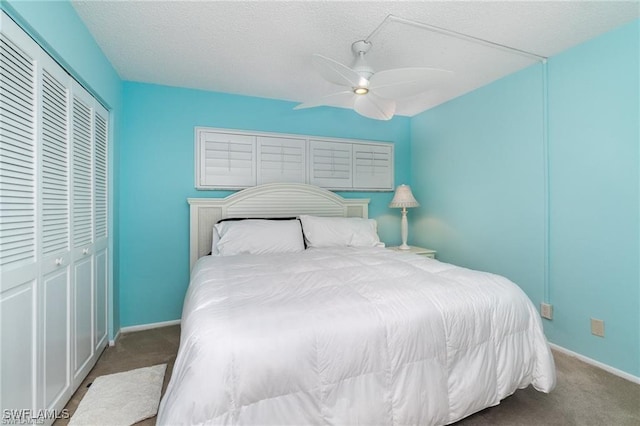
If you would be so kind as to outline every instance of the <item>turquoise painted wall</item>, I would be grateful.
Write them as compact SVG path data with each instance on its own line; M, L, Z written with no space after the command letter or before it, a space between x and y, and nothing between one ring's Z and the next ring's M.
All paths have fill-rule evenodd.
M539 67L532 67L415 117L412 121L412 182L414 194L421 203L421 208L411 210L411 236L416 244L437 249L440 260L476 269L492 271L506 276L519 284L533 301L542 299L544 231L544 199L541 115L542 95Z
M122 83L118 75L70 3L66 1L28 1L0 0L0 8L6 12L79 81L105 104L110 111L110 146L109 159L111 166L111 188L116 188L118 176L118 146L121 117L121 95ZM109 325L109 334L111 339L120 328L119 317L119 298L113 296L118 294L117 272L114 275L111 302L112 321ZM118 269L117 254L118 217L112 213L111 233L113 240L112 260L115 271ZM117 211L118 201L117 194L111 194L113 212Z
M295 103L140 83L124 82L124 121L120 161L120 265L121 325L126 326L180 319L183 299L189 279L188 238L188 197L220 197L228 195L229 191L197 191L194 187L194 126L201 126L387 141L395 142L396 183L409 182L410 118L397 117L387 122L366 119L349 110L330 108L294 111ZM399 211L386 208L393 193L348 192L340 194L346 197L371 197L370 217L378 219L381 239L396 245L399 241Z
M411 233L415 243L438 249L441 260L503 274L517 282L537 305L545 298L545 251L549 253L549 302L554 305L554 320L544 322L546 334L552 342L636 376L640 376L640 161L639 20L551 58L548 63L549 113L548 158L543 151L542 66L536 65L413 118L411 124L412 186L423 207L413 210ZM606 338L590 335L590 317L605 320ZM549 244L545 246L545 200L549 200ZM545 183L545 167L548 167L548 192Z
M549 116L550 212L551 235L550 244L550 298L556 308L555 319L547 325L546 332L551 341L640 377L640 253L638 236L640 231L639 196L640 102L640 21L631 24L565 52L549 61ZM589 323L591 317L605 320L605 339L591 335Z

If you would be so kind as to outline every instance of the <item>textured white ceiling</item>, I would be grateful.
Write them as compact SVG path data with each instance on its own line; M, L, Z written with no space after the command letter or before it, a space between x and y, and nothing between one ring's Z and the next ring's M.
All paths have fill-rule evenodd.
M441 27L548 57L639 17L640 5L638 1L549 1L535 2L513 1L123 1L72 1L73 5L121 77L128 80L294 101L310 100L335 91L339 87L325 82L311 66L311 54L318 53L348 65L352 63L351 43L370 35L389 14ZM421 95L398 102L398 114L411 116L535 63L532 59L390 21L371 39L373 46L366 58L375 70L415 66L428 66L447 69L455 73L451 82Z

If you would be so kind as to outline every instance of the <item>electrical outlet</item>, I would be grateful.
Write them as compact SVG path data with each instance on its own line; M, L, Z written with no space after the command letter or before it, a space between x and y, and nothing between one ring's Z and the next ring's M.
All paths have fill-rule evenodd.
M541 312L541 316L546 319L551 320L553 319L553 307L551 304L545 303L541 303L540 308Z
M594 335L601 337L605 337L604 322L603 320L591 318L591 333Z

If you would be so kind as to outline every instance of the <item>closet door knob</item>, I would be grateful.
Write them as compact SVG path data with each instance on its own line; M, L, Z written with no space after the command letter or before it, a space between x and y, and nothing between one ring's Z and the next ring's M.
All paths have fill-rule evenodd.
M87 255L89 252L89 248L85 248L82 250L82 254L84 255Z
M55 265L57 266L61 266L63 263L63 258L58 258L56 259L55 260Z

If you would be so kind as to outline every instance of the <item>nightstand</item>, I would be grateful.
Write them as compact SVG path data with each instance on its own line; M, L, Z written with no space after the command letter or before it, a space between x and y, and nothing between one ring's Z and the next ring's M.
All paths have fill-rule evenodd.
M392 247L387 247L388 249L403 253L411 253L435 259L437 251L429 249L415 246L410 246L410 249L406 250L400 250L398 246L394 246Z

